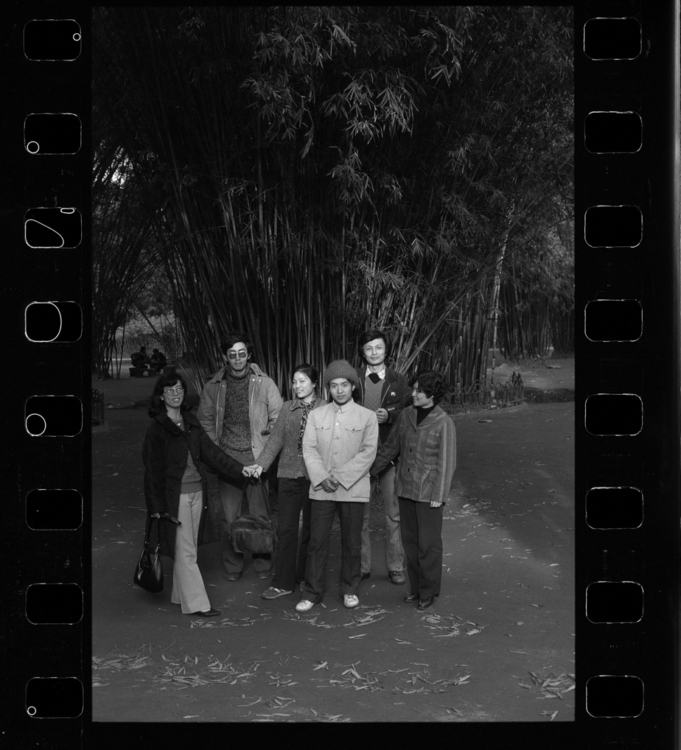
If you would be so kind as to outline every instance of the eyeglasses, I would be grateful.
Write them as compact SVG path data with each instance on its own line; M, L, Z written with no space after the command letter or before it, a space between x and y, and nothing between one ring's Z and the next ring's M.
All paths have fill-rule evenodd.
M165 388L163 392L165 393L163 394L172 394L174 393L181 394L184 392L184 388L181 386L177 386L173 388Z
M227 355L230 360L233 360L239 358L247 358L248 356L248 352L244 350L242 350L235 353L230 351Z

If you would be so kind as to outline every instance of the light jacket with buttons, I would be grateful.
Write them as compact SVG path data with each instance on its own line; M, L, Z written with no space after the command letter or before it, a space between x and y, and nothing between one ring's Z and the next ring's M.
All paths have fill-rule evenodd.
M371 470L371 476L377 476L396 456L401 457L397 467L395 491L398 496L420 502L438 501L444 504L448 498L456 465L456 434L453 421L438 405L416 426L417 409L411 405L403 410L387 439L381 446Z
M251 432L251 446L255 460L259 456L276 421L283 404L280 394L273 380L264 374L256 364L250 364L249 387L249 417ZM223 379L227 366L216 373L204 386L197 414L198 419L205 432L215 444L219 444L219 437L222 431L224 417L226 385Z
M310 497L315 500L343 502L369 502L371 489L369 471L375 459L378 441L378 421L374 412L351 401L341 407L341 414L337 415L334 403L310 411L303 439L303 456L311 483ZM321 487L321 483L332 475L340 484L335 492L327 493Z

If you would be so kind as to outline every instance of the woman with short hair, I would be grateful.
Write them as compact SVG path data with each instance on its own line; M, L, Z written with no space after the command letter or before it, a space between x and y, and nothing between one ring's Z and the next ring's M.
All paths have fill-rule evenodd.
M147 431L143 444L144 488L148 513L159 520L158 535L162 553L174 559L171 602L180 605L182 613L206 617L220 615L219 611L211 607L197 562L197 545L219 540L224 520L220 503L209 503L204 464L232 480L242 481L242 464L221 451L208 437L186 403L187 384L179 373L170 373L159 377L154 387L148 412L153 421Z
M275 572L269 588L262 593L263 599L272 599L292 593L298 583L304 579L308 545L310 538L310 516L311 500L309 496L310 484L302 453L302 440L310 411L328 403L317 395L319 377L317 369L309 364L305 363L295 367L292 382L294 398L284 404L267 442L256 463L244 469L250 476L259 477L262 472L268 470L278 455L278 541L273 564ZM298 548L299 523L302 509L303 524L299 551Z
M407 560L407 571L412 591L404 600L410 603L417 603L420 611L432 606L440 592L442 571L442 528L443 506L447 500L456 466L456 435L453 421L438 404L447 390L443 375L434 371L422 371L412 380L412 404L402 411L387 439L380 447L370 473L375 477L399 455L395 490L399 500L401 537Z

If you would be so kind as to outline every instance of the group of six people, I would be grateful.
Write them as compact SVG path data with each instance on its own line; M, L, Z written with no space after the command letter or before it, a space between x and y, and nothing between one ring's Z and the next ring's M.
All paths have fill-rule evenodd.
M456 435L452 420L438 405L446 390L443 375L432 371L419 372L409 388L405 377L385 365L389 337L375 328L359 338L362 366L357 370L346 360L335 360L325 367L322 384L316 368L306 363L296 366L292 378L293 399L284 403L275 384L252 360L252 345L245 333L231 333L220 343L226 363L204 386L196 417L186 404L187 384L177 372L162 375L154 386L149 413L153 420L143 444L144 484L148 512L159 521L160 552L174 558L171 602L181 605L181 613L209 617L221 614L210 603L197 562L197 545L220 540L227 581L240 579L245 557L232 543L228 529L240 513L245 493L251 514L269 516L267 475L278 456L278 540L274 555L253 555L253 566L259 579L272 579L261 597L269 600L301 591L297 612L307 612L324 597L332 525L338 513L341 536L340 588L346 608L358 607L360 583L371 575L370 519L372 480L380 486L386 516L386 558L390 582L411 585L405 600L425 610L433 605L441 587L443 506L448 496L456 464ZM210 506L205 466L216 473L221 508ZM329 393L330 402L323 399L320 384Z

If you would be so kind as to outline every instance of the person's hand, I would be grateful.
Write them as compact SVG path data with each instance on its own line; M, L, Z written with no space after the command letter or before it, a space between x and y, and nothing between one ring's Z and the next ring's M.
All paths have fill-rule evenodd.
M385 408L379 408L376 412L377 419L379 424L385 423L385 422L389 421L389 414Z
M244 466L242 470L242 474L247 477L252 477L259 478L263 471L263 467L258 464L254 464L249 466Z
M443 503L439 501L430 501L430 507L433 508L437 508L443 505Z
M160 513L154 513L150 515L153 518L160 519L161 515Z
M322 481L321 486L324 491L328 493L335 492L339 485L339 481L331 477L329 477Z

